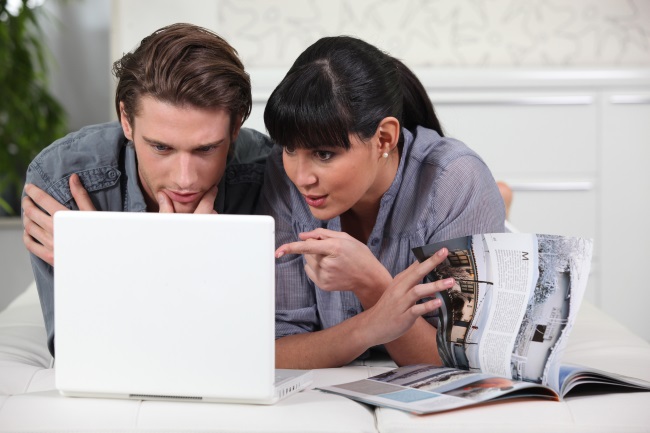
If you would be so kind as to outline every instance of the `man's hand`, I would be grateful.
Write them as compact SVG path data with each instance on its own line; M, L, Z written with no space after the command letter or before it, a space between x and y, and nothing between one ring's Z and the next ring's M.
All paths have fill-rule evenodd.
M53 217L56 212L63 210L69 210L44 191L32 184L26 184L25 189L26 196L22 199L24 234L23 232L23 241L28 251L52 266L54 265L53 240ZM77 173L70 176L69 184L72 195L77 205L80 210L91 211L96 210L87 191L83 187Z
M217 195L218 189L217 185L214 185L201 199L194 212L196 214L214 214L218 213L214 209L214 203ZM176 213L172 200L163 192L161 191L157 193L157 199L159 206L159 213Z

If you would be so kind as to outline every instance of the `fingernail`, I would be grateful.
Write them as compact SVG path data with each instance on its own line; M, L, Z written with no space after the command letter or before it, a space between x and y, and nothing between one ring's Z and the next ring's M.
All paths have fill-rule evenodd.
M454 284L454 280L453 278L449 278L444 281L444 285L448 287L452 287Z
M446 248L443 248L441 249L437 252L438 256L443 256L445 255L447 251Z
M162 195L162 193L158 193L157 195L157 199L159 204L164 204L164 199Z
M285 254L284 251L278 251L280 252L276 253L276 258L280 258Z

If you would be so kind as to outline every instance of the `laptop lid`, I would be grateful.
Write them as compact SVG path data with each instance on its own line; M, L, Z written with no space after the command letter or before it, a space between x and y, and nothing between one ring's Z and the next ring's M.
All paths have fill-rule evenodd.
M204 215L75 211L56 213L54 219L55 283L55 372L57 388L65 395L265 403L277 400L274 387L275 366L274 339L274 220L268 216L234 215Z

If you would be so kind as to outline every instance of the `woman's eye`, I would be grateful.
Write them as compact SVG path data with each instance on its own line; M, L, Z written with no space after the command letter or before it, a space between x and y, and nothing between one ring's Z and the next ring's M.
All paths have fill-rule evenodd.
M334 153L329 151L316 151L315 154L318 159L322 161L326 161L330 159L334 156Z
M289 155L293 155L297 152L296 151L295 147L285 146L284 148L284 152Z

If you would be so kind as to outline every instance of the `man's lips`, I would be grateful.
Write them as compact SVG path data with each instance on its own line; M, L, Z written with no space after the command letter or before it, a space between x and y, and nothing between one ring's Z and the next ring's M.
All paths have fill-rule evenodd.
M200 197L200 193L196 192L178 192L167 190L164 191L169 197L173 201L179 203L189 203L193 202Z
M303 195L308 205L312 207L319 207L323 206L327 197L327 195L318 196L314 195Z

